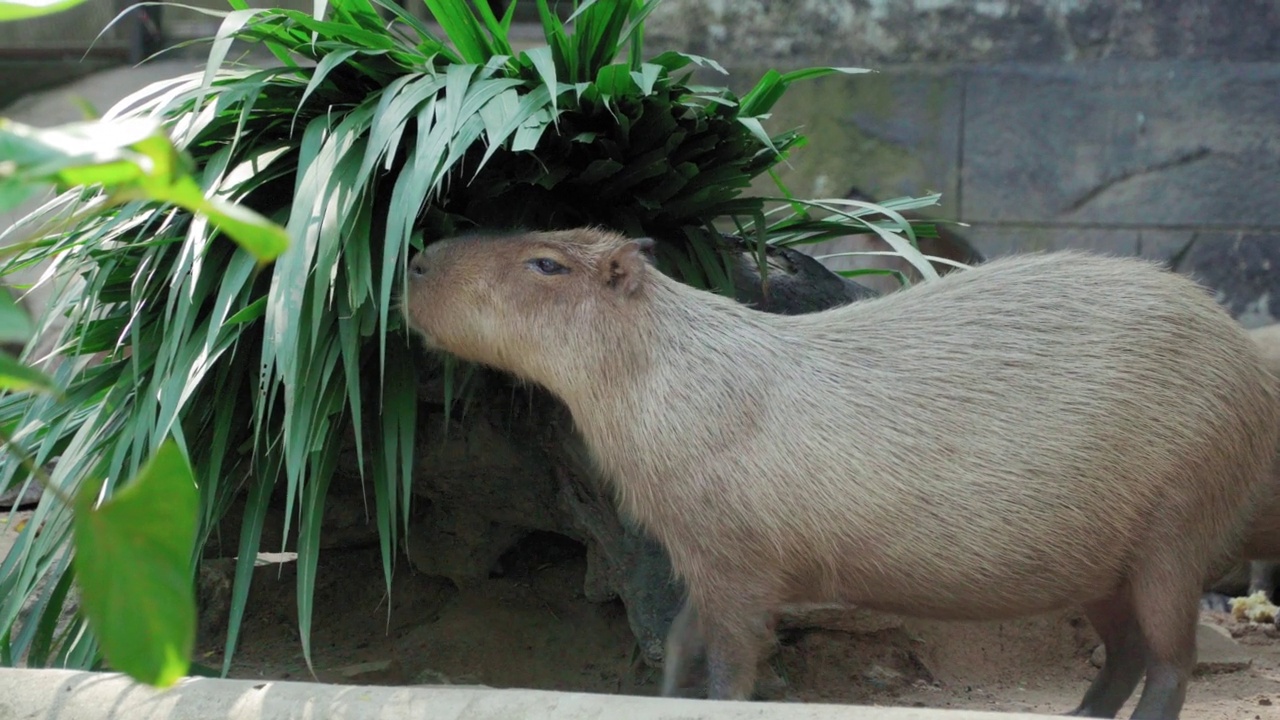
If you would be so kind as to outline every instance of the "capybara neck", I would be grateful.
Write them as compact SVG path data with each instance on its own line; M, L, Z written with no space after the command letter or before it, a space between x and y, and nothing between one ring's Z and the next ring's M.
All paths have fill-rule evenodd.
M902 374L892 369L901 362L892 326L881 323L892 311L875 309L885 298L803 316L783 316L753 310L719 294L691 287L650 268L641 287L610 320L593 326L597 336L568 362L531 363L528 379L547 388L565 403L607 478L623 473L632 480L615 488L630 514L648 521L653 507L677 497L695 499L705 492L697 469L711 451L736 445L765 429L766 415L779 407L779 394L808 376L811 387L823 388L835 379L820 359L808 353L840 348L842 371L861 375L858 391L841 397L839 410L851 442L862 436L861 419L876 417L893 404L895 392L903 391Z

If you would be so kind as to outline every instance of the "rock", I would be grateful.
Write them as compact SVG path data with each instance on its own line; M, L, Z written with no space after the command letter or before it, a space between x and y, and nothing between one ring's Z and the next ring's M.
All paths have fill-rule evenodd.
M563 531L564 523L556 508L557 486L553 469L544 449L548 436L545 413L552 404L544 393L517 391L509 381L489 371L477 375L477 393L464 418L454 414L445 432L443 407L427 409L419 418L420 433L415 459L414 495L428 499L439 512L436 517L468 513L479 514L484 520L532 530ZM425 398L428 403L439 404L441 395Z
M38 483L33 482L24 488L20 486L14 487L0 494L0 510L33 509L39 503L42 493L42 488Z
M882 691L902 688L908 683L906 676L902 673L874 662L865 670L861 674L864 680L877 689Z
M520 402L511 403L512 397L523 393L492 372L482 371L474 408L467 413L465 421L454 416L446 426L443 408L438 406L442 391L429 387L419 391L426 404L420 420L412 493L431 502L419 522L410 527L406 542L410 560L419 572L446 577L461 588L489 578L500 558L532 530L560 532L581 540L557 513L555 480L544 452L546 430Z
M683 585L674 579L669 559L661 545L617 512L613 499L603 480L587 470L586 451L578 437L570 432L568 412L557 415L557 426L563 435L560 447L559 506L587 539L588 565L584 591L587 598L600 603L617 597L623 602L643 660L654 667L661 663L666 633L683 597Z
M415 569L425 574L446 577L460 589L471 587L487 579L501 557L530 531L521 528L488 520L476 513L463 511L445 512L433 505L424 521L410 528L406 539L406 552Z
M1197 663L1194 674L1203 675L1229 673L1250 668L1253 659L1243 647L1233 639L1224 628L1200 622L1197 627L1196 641L1197 645Z
M230 609L236 566L236 558L202 559L198 571L196 591L198 625L197 630L198 645L218 645L226 630L230 614Z

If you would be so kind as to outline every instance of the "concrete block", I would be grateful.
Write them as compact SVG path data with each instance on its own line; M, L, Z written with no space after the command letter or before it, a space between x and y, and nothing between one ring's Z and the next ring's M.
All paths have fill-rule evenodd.
M628 718L634 720L745 720L765 717L788 720L1051 720L1055 715L905 707L879 707L814 703L738 702L454 686L418 687L389 687L199 678L185 679L165 691L143 686L120 674L0 668L0 717L27 720L51 718L155 720L286 720L323 717L329 720L381 720L428 717L439 720L595 720L603 718Z

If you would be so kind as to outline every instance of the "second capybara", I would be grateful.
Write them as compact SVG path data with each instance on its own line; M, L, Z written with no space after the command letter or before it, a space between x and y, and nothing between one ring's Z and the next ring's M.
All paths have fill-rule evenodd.
M668 278L646 261L647 242L596 229L448 238L431 244L409 262L404 313L428 345L543 386L564 402L622 509L662 542L686 588L706 649L709 697L748 698L772 611L790 602L841 602L911 616L957 620L998 620L1080 605L1106 645L1106 662L1073 714L1111 718L1146 677L1133 718L1177 718L1194 664L1199 595L1211 567L1238 550L1250 510L1263 493L1280 433L1280 404L1256 345L1200 285L1148 262L1068 251L1003 258L890 295L812 314L788 316L763 313Z
M1250 574L1249 593L1264 591L1270 596L1275 596L1277 571L1280 567L1280 461L1278 459L1273 477L1271 494L1254 516L1245 537L1243 555L1250 563ZM1280 323L1250 330L1249 334L1260 348L1265 362L1275 378L1280 383Z

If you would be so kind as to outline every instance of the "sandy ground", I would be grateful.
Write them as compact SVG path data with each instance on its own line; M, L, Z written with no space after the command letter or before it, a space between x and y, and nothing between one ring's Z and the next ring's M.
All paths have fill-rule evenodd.
M398 566L390 595L385 592L377 547L326 551L319 562L312 636L313 677L303 658L296 620L296 566L291 562L266 562L258 568L231 676L236 678L311 680L344 684L403 685L453 684L657 695L659 672L640 663L621 603L589 604L581 593L586 561L581 545L546 535L541 542L527 543L502 560L505 574L465 588L413 571L407 562ZM1078 613L1070 612L1003 623L894 622L890 617L880 631L852 633L822 629L780 633L778 653L768 662L782 682L761 682L761 695L775 700L1062 713L1074 707L1097 670L1090 660L1098 641ZM1280 720L1280 633L1274 626L1239 622L1224 613L1202 612L1201 666L1189 689L1182 720ZM222 667L222 631L214 626L203 633L194 661L208 667ZM14 539L8 513L0 513L0 558L6 554ZM213 606L224 606L230 584L207 583ZM12 515L15 525L31 515L27 511ZM1127 718L1137 694L1119 715Z
M446 683L655 695L660 673L633 659L634 646L621 604L589 604L580 593L585 566L582 548L569 541L551 540L520 550L504 561L505 574L464 589L399 566L390 597L384 591L377 548L330 552L320 560L312 654L317 678L327 682L394 685ZM1090 659L1098 640L1078 613L1063 614L995 624L911 622L873 633L810 631L784 633L771 665L786 686L763 684L762 693L770 699L1060 713L1073 708L1097 671ZM1240 624L1225 614L1204 612L1201 624L1223 628L1211 644L1202 643L1201 666L1189 690L1183 720L1280 720L1280 635L1273 626ZM232 677L310 680L295 628L295 575L292 564L260 567ZM197 660L220 667L221 643L204 640ZM1137 693L1119 717L1129 716Z

